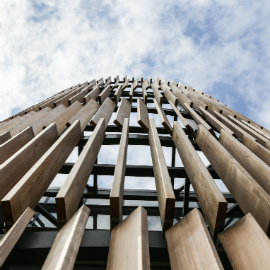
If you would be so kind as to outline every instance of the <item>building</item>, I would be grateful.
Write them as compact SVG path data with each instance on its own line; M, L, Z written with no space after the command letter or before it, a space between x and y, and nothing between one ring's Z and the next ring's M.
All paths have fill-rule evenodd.
M260 126L209 95L191 87L172 81L148 78L120 80L118 75L113 81L110 76L104 82L103 78L71 87L5 120L0 123L0 196L1 202L0 223L1 227L0 258L1 269L117 269L224 269L268 269L269 263L270 180L270 131ZM116 145L112 154L117 164L100 163L101 147ZM132 146L139 161L144 155L147 164L128 164L127 151ZM128 176L141 180L131 189L125 188ZM59 188L50 184L61 176L65 175ZM144 188L155 178L154 191ZM106 188L99 183L105 176L110 186ZM72 164L68 158L78 150L78 156ZM227 188L226 192L219 187L224 184ZM104 147L103 156L109 154ZM139 146L147 146L147 152ZM206 158L210 164L205 166Z

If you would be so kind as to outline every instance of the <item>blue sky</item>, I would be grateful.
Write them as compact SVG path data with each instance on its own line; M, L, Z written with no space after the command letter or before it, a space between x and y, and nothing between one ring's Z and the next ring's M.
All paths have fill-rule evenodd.
M270 93L268 89L270 82L269 76L270 66L269 58L270 28L269 24L270 6L269 1L213 1L207 0L183 1L124 1L120 0L106 1L0 1L0 76L1 80L0 105L1 120L59 91L77 83L109 76L124 75L141 77L140 75L172 79L197 88L212 95L233 108L264 126L270 128L269 107Z

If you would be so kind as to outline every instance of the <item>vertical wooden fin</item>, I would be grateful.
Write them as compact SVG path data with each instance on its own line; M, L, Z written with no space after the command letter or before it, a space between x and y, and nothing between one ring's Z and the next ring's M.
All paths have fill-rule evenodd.
M60 114L64 112L66 108L66 106L62 104L61 104L49 112L41 118L32 123L33 132L36 137L44 128L45 128L49 125L54 122L55 122L57 121L55 120L60 118Z
M0 145L4 143L10 139L11 138L11 134L10 131L7 131L2 134L0 134Z
M175 204L175 197L172 186L171 181L163 152L154 120L150 118L149 133L149 142L150 146L154 172L156 187L158 198L160 217L161 221L162 231L164 232L173 225Z
M201 107L205 110L209 109L208 108L208 106L200 100L196 98L193 94L189 93L188 92L187 97L192 101L193 105L193 108L197 110L198 113L202 115L202 111L201 113L200 107Z
M244 120L240 121L250 128L264 137L269 140L270 140L270 136L264 133L262 129L259 129L255 127L246 121Z
M129 130L129 119L125 117L122 132L116 164L114 174L110 196L110 219L111 229L113 229L116 225L122 221L122 209L123 199L124 185L126 166L127 150L128 146Z
M87 206L83 205L73 216L65 226L58 232L50 251L48 255L42 268L42 270L51 270L55 269L60 270L70 270L74 269L74 266L79 249L81 242L83 236L90 212L90 210Z
M27 207L27 208L16 222L9 230L5 235L0 242L0 267L1 267L12 250L22 234L33 216L35 212L31 208Z
M158 86L161 84L161 79L157 76L155 81Z
M257 156L269 166L270 166L270 150L267 149L255 141L251 139L245 135L243 135L242 139L242 143Z
M92 89L92 84L90 85L88 85L82 89L82 91L78 93L69 99L68 102L69 105L73 104L76 100L77 101L81 103L83 102L83 99L85 95L87 95L90 89L91 87Z
M199 106L199 110L200 110L204 118L211 124L220 132L221 132L221 128L222 129L226 130L229 134L234 135L234 132L231 130L225 125L210 113L203 108L204 107Z
M147 80L148 79L144 80L142 83L142 86L146 87L145 88L146 90L149 86L149 84Z
M193 106L193 102L181 92L181 90L173 84L171 86L172 92L177 98L182 107L184 107L184 103L186 103L191 107Z
M122 91L127 87L129 83L129 79L127 79L123 82L125 83L122 85Z
M168 101L168 102L171 101L176 107L178 103L178 100L176 96L170 91L170 88L166 88L164 92L164 94L166 98Z
M114 122L121 130L122 128L124 123L124 119L126 118L130 118L131 107L131 103L125 98L123 97L120 103L120 107L119 105L114 121Z
M163 98L163 97L159 90L158 91L158 87L156 83L152 83L151 85L153 92L154 96L156 100L159 104L162 104Z
M103 78L101 78L95 83L98 85L102 85L104 83Z
M217 234L223 230L226 216L227 206L227 202L210 174L196 151L178 122L174 121L173 134L172 138L182 161L191 183L193 187L201 207L208 223L213 237L216 237Z
M178 86L177 81L176 83L173 79L170 84L170 85L174 84L174 85Z
M70 126L77 120L80 120L81 129L81 133L82 132L90 121L91 119L100 107L100 105L93 99L85 105L69 120L66 125L69 127Z
M232 131L233 131L238 138L243 139L243 137L244 135L255 141L256 141L256 139L239 127L233 123L228 119L224 116L215 110L214 112L214 116L218 119Z
M217 252L211 238L206 226L203 218L200 212L195 208L173 226L166 231L166 236L170 260L171 270L179 270L186 269L184 270L203 269L220 270L224 269L222 265Z
M78 120L73 123L68 129L49 149L20 180L1 201L1 204L5 221L10 223L15 222L27 207L35 208L40 199L43 195L52 181L55 177L74 148L77 144L81 137L80 121Z
M0 146L0 165L3 163L20 149L32 139L34 138L32 127L29 127L27 128L18 134L1 145ZM1 168L0 170L1 172Z
M150 85L152 83L152 79L150 75L148 77L148 84Z
M66 95L53 103L54 107L56 107L60 105L61 104L66 105L64 106L69 106L68 100L78 93L82 90L84 86L81 86L77 88Z
M54 122L38 135L31 140L20 149L0 166L0 201L11 190L28 171L56 141L58 138L57 130Z
M42 110L36 113L32 116L22 123L13 127L10 131L12 137L13 137L20 132L29 126L37 120L41 118L47 114L47 113L51 111L51 110L52 109L47 107Z
M109 98L106 98L106 99L99 109L93 117L90 122L90 123L94 128L102 117L103 118L105 119L105 130L107 126L110 120L110 119L115 107L115 103Z
M145 85L142 85L142 94L144 103L147 104L148 94L146 90L146 89Z
M135 210L123 221L112 230L108 257L106 270L139 270L151 270L150 265L149 244L148 235L147 212L143 207L140 206Z
M103 103L106 99L106 98L110 96L111 90L109 84L99 95L98 97L99 101L100 104L104 104Z
M185 108L194 120L198 125L201 124L215 137L216 137L216 136L211 126L206 123L190 106L186 103L184 104Z
M136 79L131 86L130 92L129 95L129 99L131 103L133 98L133 93L138 86L138 79Z
M155 98L153 99L159 116L161 122L164 127L168 132L168 133L172 135L172 128L168 119L161 106L156 100Z
M234 270L244 270L265 269L269 269L270 240L269 239L260 227L252 215L249 213L246 215L219 235L220 240L224 248Z
M137 121L138 123L144 130L148 131L149 127L149 119L147 107L143 101L139 98L137 98Z
M266 192L248 173L228 152L202 125L199 125L197 131L196 142L223 181L242 210L245 214L249 212L253 215L264 231L268 233L270 218L270 196Z
M87 142L73 167L68 176L57 195L55 199L56 201L57 218L58 220L59 226L61 226L73 216L77 209L85 188L90 175L104 139L105 135L105 123L104 119L100 119L92 134Z
M270 167L236 139L229 134L222 130L220 136L219 141L223 146L240 164L257 182L269 195L270 193Z
M99 95L99 86L95 86L94 89L83 98L83 102L84 104L88 103L91 99L96 99Z
M117 104L122 93L123 89L122 85L119 85L117 89L114 94L114 100L116 104Z
M194 130L192 128L186 120L179 111L170 99L169 103L173 109L177 116L186 128L189 134L192 135L194 134Z
M7 122L4 122L2 126L1 124L0 130L0 134L2 134L6 132L7 131L8 131L13 127L18 125L19 124L23 123L24 121L23 117L18 116L12 119Z
M234 123L240 127L242 129L248 133L257 140L257 141L268 149L270 150L270 141L266 138L240 121L230 115L226 116Z

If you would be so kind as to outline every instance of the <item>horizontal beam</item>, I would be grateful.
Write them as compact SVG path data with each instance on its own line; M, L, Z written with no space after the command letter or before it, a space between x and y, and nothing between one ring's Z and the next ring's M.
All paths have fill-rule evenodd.
M31 263L32 264L43 264L55 239L58 231L54 229L54 231L25 232L19 240L8 259L13 264ZM85 230L81 243L78 255L76 261L82 263L87 261L88 265L95 261L103 262L104 268L105 269L109 248L110 238L110 230L94 230ZM165 241L163 241L162 232L156 231L149 231L149 247L151 264L158 265L158 263L162 263L163 267L169 267L169 257ZM219 251L219 256L224 266L230 266L229 262L224 251ZM0 234L0 239L5 235ZM156 269L153 266L152 269ZM230 269L232 268L225 268Z
M123 199L126 200L134 200L153 201L157 201L157 195L156 191L146 190L125 190L124 192ZM85 190L83 196L86 199L109 199L111 189L99 189L96 191L89 191ZM48 197L55 197L59 191L59 188L50 188L49 187L43 196ZM235 201L231 194L227 193L223 194L228 203L235 203ZM198 202L197 198L194 192L192 191L191 190L189 197L190 198L190 202ZM184 199L184 195L185 194L181 193L177 195L176 196L176 201L183 201ZM91 210L92 212L92 206L91 208L90 206Z
M153 166L130 165L127 165L126 168L126 172L125 176L146 177L154 177ZM92 174L103 175L114 175L115 165L105 164L95 164L93 170L92 169ZM186 172L184 168L185 167L168 167L168 169L170 177L181 178L186 178L187 176ZM60 170L59 173L64 174L69 174L74 164L75 163L65 163ZM208 168L208 170L211 175L214 179L220 179L219 177L213 168Z

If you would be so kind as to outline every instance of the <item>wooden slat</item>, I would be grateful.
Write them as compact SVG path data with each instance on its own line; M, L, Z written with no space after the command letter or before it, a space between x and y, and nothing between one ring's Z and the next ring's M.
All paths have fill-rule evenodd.
M143 207L139 206L138 208L131 213L128 217L112 230L110 242L110 246L109 251L106 270L139 270L151 270L150 265L149 244L148 235L147 212Z
M189 134L192 135L194 134L194 130L192 128L186 120L179 111L173 103L172 101L169 101L169 103L173 109L177 116L186 128Z
M265 269L269 269L270 240L269 239L260 227L252 215L249 213L246 215L219 235L221 242L229 259L234 270L244 270Z
M270 193L270 167L236 139L229 134L222 130L219 139L219 141L223 146L241 165L257 182L269 195Z
M90 122L90 123L94 128L102 117L103 118L105 119L105 128L106 128L108 124L113 112L115 107L115 103L109 98L106 98L106 99L99 109L93 117Z
M170 83L165 77L163 83L164 84L165 83L168 87L170 84Z
M124 123L124 119L126 118L130 118L131 107L131 103L125 98L123 97L118 108L114 121L115 124L121 129L122 129Z
M0 167L0 201L10 191L31 168L43 155L55 142L58 138L57 130L55 122L53 123L26 144L19 150L2 164Z
M91 92L86 95L83 99L83 103L85 104L87 103L92 99L96 99L99 95L99 86L95 86Z
M242 142L245 146L257 156L264 162L269 166L270 166L270 150L267 149L255 141L244 135L243 134Z
M220 132L221 132L221 128L222 129L226 130L229 134L234 135L234 132L231 130L225 125L214 116L207 111L202 107L200 105L199 109L201 112L204 118Z
M46 116L40 119L33 123L33 126L32 124L34 134L36 135L40 132L47 126L53 122L55 122L57 126L57 130L59 135L66 127L66 123L84 106L77 101L70 106L66 108L65 105L61 104L55 108L56 109L50 111Z
M129 98L130 102L132 102L133 94L133 93L138 86L138 79L136 79L131 86L130 93L129 94Z
M35 213L32 209L28 207L22 214L18 220L16 222L8 231L5 235L0 242L0 266L1 268L3 264L12 250L24 231L31 219Z
M50 111L45 115L41 118L37 120L31 125L35 136L39 134L42 130L52 123L56 121L55 120L66 108L66 106L62 104L61 104L58 106Z
M193 146L178 122L174 121L173 134L172 138L182 161L191 183L193 187L208 224L212 234L214 237L223 230L226 216L227 206L227 202L207 169Z
M82 90L84 86L79 86L81 87L77 88L66 95L53 103L54 107L56 107L60 105L61 104L68 106L69 106L68 100L78 93Z
M10 222L15 222L28 206L34 209L37 204L55 177L74 148L77 144L81 137L80 121L73 122L73 124L50 148L21 179L2 200L1 204L5 221Z
M85 95L87 95L89 91L93 86L93 84L85 86L85 88L83 88L81 92L78 93L69 99L68 102L69 105L73 104L76 100L77 101L81 103L83 102L83 97L84 99Z
M61 226L67 221L71 218L78 208L80 201L96 160L105 136L105 123L104 119L100 119L98 123L82 151L64 183L62 186L55 199L56 203L57 216L58 224Z
M228 119L232 121L233 123L237 125L242 129L248 133L257 140L257 141L268 149L270 150L270 141L263 136L258 133L254 130L250 128L246 125L240 121L230 115L227 115Z
M200 212L195 208L172 227L166 231L166 236L171 268L173 270L192 270L196 269L215 270L220 270L224 269L222 265L217 252L211 238L206 226L203 218Z
M123 76L123 81L125 82L127 78L127 76L126 74L124 78Z
M45 108L46 107L48 107L52 109L54 108L54 102L56 102L61 98L65 96L70 92L75 91L73 90L77 88L77 86L73 87L75 88L69 88L63 91L63 92L56 95L51 99L44 103L39 105L39 110L41 110Z
M14 118L7 122L3 122L5 123L0 127L0 134L2 134L6 132L7 131L8 131L13 127L25 121L24 120L22 117L18 116Z
M182 106L183 107L184 107L184 103L187 103L191 108L193 105L193 104L191 100L183 94L179 88L174 85L171 85L172 92L177 98L179 102Z
M161 123L164 127L169 133L170 134L172 134L172 128L168 119L161 106L156 100L155 98L153 99L157 110Z
M100 78L96 83L97 85L101 85L105 82L103 82L103 78Z
M119 85L117 89L114 94L114 100L117 105L118 103L118 102L123 90L122 85Z
M149 85L147 80L144 80L142 84L142 87L143 85L146 89L150 86Z
M164 93L165 96L169 103L170 100L175 106L177 106L178 102L178 99L176 97L170 90L166 89Z
M150 75L148 77L148 84L150 85L152 83L152 79Z
M81 130L82 133L83 131L94 115L100 107L100 105L93 99L91 99L90 102L89 102L85 105L69 120L66 125L69 127L70 126L77 120L80 120Z
M119 75L118 75L114 78L114 82L120 81L119 80Z
M247 121L243 120L241 122L248 126L250 128L264 137L269 140L270 140L270 136L269 136L263 132L263 129L259 129L248 123Z
M170 84L170 85L174 84L174 85L178 86L177 81L176 83L173 79Z
M139 82L143 83L143 75L141 75L141 81Z
M153 92L154 96L156 100L159 104L162 104L163 98L163 97L159 90L158 89L157 85L156 83L152 83L151 85Z
M256 141L256 139L239 127L233 123L223 115L218 112L215 109L214 114L214 116L230 129L230 130L234 132L234 133L238 138L243 139L243 137L244 135L248 137L252 140Z
M143 84L142 86L142 94L144 103L147 104L148 94L146 90L146 88Z
M162 231L164 232L173 225L175 205L175 197L169 174L164 155L159 138L154 119L150 119L149 126L149 141L151 152L152 159L157 193L158 198L159 208L161 223Z
M191 100L193 104L193 108L197 110L198 113L202 115L201 110L200 112L200 107L201 107L206 110L208 109L208 106L204 103L191 94L189 92L187 96L190 100Z
M99 94L98 99L100 104L104 104L102 103L104 102L106 98L110 96L111 90L110 86L109 85Z
M4 162L14 154L20 149L27 143L32 139L34 138L32 127L28 127L20 133L15 136L9 140L4 143L5 144L0 145L0 164L2 164Z
M129 83L129 79L125 80L124 84L122 86L122 91L127 87Z
M129 133L129 119L125 117L124 121L121 138L119 146L119 149L116 163L110 196L110 219L111 229L113 229L116 225L122 221L122 209L123 199L124 185L126 166L127 153Z
M81 242L85 229L88 219L90 213L90 209L87 206L83 205L74 215L70 220L57 234L56 238L44 263L42 270L50 270L54 269L61 270L70 270L74 269L74 266Z
M206 123L190 106L186 103L184 103L184 107L188 112L194 120L198 125L201 124L214 136L216 136L211 126Z
M5 133L1 134L0 135L0 145L4 143L10 139L11 137L10 131L6 131Z
M161 79L157 76L155 81L157 84L158 85L162 84L161 83Z
M143 129L148 131L149 127L149 117L147 107L140 98L137 98L137 121L138 123Z
M19 133L27 127L31 125L36 121L39 119L40 119L46 115L47 115L47 113L51 111L51 108L47 107L43 109L36 113L31 117L27 119L27 120L20 124L15 126L11 129L10 130L11 136L13 137Z
M199 125L197 131L196 142L216 171L242 210L245 214L249 212L255 217L257 221L265 232L268 232L270 220L270 196L266 192L248 173L229 153L202 125Z

